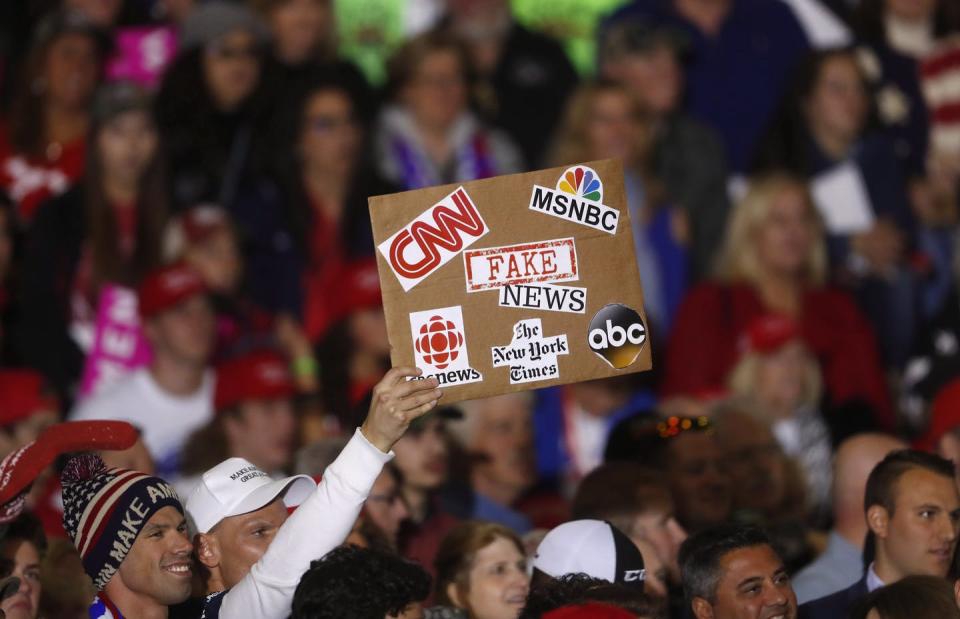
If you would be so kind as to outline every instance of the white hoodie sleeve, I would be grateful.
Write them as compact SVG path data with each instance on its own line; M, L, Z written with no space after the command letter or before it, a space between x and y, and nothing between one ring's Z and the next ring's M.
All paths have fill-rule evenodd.
M319 559L344 542L351 531L362 507L385 463L392 459L393 453L385 454L369 442L358 429L337 458L326 470L315 492L295 510L279 530L266 552L245 577L224 596L220 614L223 618L248 617L259 619L285 619L289 616L294 593L301 577L308 569L311 561Z

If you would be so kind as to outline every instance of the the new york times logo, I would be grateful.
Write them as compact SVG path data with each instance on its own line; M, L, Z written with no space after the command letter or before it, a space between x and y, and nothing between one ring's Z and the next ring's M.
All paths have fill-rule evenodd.
M645 326L639 314L634 310L622 304L609 304L604 307L594 316L589 325L588 342L591 349L613 367L619 369L626 368L636 360L647 338Z

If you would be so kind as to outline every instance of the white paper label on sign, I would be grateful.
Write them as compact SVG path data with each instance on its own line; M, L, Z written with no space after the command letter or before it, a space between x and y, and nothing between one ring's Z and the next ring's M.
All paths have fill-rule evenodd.
M583 225L612 235L616 233L619 219L619 211L603 204L603 184L598 174L591 168L584 166L574 166L565 170L558 181L556 190L538 185L533 185L529 208L555 217Z
M462 185L425 211L409 224L381 243L378 248L397 277L404 291L408 291L486 234L490 230Z
M470 367L468 356L468 347L460 305L444 308L410 313L410 320L416 366L423 371L420 380L436 376L441 386L452 386L482 381L483 377L480 372Z
M575 281L579 278L575 241L571 238L465 251L463 255L467 293L500 288L506 285Z
M530 285L508 285L500 288L499 306L506 307L582 314L585 312L587 288L563 286L549 284L532 284Z
M560 377L557 355L567 355L569 351L566 334L544 337L541 319L529 319L517 322L514 326L512 339L510 345L491 347L493 367L509 367L510 384L519 384L554 379Z
M815 204L823 219L829 233L837 235L848 235L867 231L873 226L875 218L873 209L865 183L861 173L855 164L847 162L818 175L812 180L811 189Z

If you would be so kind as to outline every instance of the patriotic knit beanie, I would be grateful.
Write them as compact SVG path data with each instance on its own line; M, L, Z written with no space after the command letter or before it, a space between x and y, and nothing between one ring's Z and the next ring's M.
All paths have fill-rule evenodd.
M119 568L140 532L155 513L164 507L171 506L183 513L183 507L173 487L164 480L140 472L122 469L108 469L99 456L90 453L70 459L61 475L64 508L63 523L65 530L80 554L85 571L92 579L98 590L102 590Z

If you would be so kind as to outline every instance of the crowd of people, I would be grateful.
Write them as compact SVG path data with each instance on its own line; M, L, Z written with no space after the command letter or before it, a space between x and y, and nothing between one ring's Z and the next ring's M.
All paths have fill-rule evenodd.
M0 615L18 619L139 618L379 618L915 619L960 617L960 490L960 5L954 0L617 0L583 13L591 54L537 22L519 0L33 0L0 6ZM392 368L367 201L370 196L608 158L620 160L653 353L651 372L446 405L436 380L413 380L415 368ZM355 37L358 11L381 16L384 30Z

